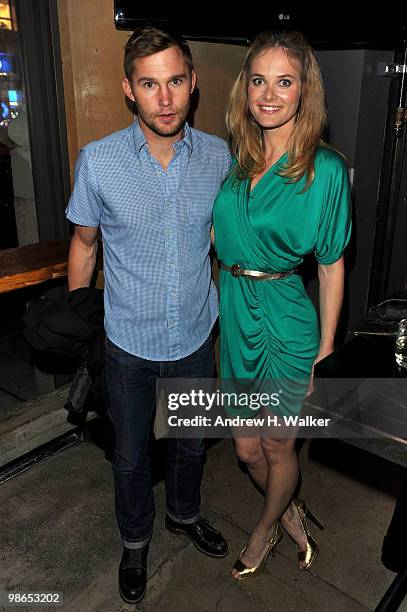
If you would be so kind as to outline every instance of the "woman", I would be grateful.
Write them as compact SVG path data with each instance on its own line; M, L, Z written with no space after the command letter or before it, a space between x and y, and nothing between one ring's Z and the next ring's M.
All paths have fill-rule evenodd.
M344 275L343 253L350 236L350 191L348 173L341 156L321 141L326 121L324 93L320 72L313 52L301 33L293 32L265 32L258 35L249 49L242 69L234 86L227 114L227 122L236 161L217 198L214 209L214 231L220 270L221 379L247 379L283 381L309 381L314 364L332 352L343 295ZM265 494L262 513L231 574L238 580L254 575L263 568L268 555L282 536L281 524L297 545L300 569L309 569L317 557L318 547L307 528L305 503L293 497L300 477L294 437L287 439L264 437L246 438L235 436L237 456L246 463L251 476ZM320 315L320 332L315 310L295 269L307 254L314 252L318 263ZM278 410L272 408L274 414L299 413L305 387L295 402L295 391L291 393L291 400ZM236 407L232 413L244 417L249 415Z

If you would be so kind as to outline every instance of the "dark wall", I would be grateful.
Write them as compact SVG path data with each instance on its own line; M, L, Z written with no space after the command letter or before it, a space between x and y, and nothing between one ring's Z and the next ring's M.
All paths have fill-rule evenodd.
M317 56L326 89L329 123L328 135L330 143L339 149L346 157L350 168L354 169L358 125L364 61L366 50L324 50L317 52Z
M364 67L355 159L354 195L355 217L355 232L352 246L353 264L349 282L350 299L349 303L350 307L349 314L350 322L356 322L364 312L367 303L369 290L369 276L371 271L376 223L384 140L388 107L388 98L390 82L388 77L377 76L378 63L383 61L392 62L393 51L370 50L366 52Z
M329 117L329 127L327 135L330 143L340 150L346 157L353 186L353 235L346 254L347 278L345 299L342 324L339 340L344 340L347 329L351 329L366 311L369 286L369 279L372 260L377 202L387 110L389 85L389 78L378 76L378 62L391 62L394 51L386 50L356 49L358 50L322 50L317 52L318 59L326 88ZM317 303L316 265L311 272L308 271L309 280L307 286L312 299Z

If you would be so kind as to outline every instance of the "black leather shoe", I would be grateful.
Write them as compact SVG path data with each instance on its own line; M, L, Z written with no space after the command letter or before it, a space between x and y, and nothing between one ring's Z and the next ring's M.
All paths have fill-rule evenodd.
M175 522L170 516L166 515L165 522L166 529L175 534L183 534L187 536L198 550L209 556L220 558L225 557L228 553L228 547L226 542L220 532L211 527L207 521L201 517L196 522L189 524Z
M146 591L147 571L147 559L149 544L144 547L139 549L129 549L124 547L123 553L119 568L119 591L122 598L125 602L131 604L140 602L144 597Z

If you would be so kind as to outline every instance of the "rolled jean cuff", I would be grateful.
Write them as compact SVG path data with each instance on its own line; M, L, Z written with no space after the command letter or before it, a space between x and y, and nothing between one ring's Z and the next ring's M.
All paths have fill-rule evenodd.
M175 522L182 524L192 524L196 522L200 517L200 513L198 512L197 514L190 518L184 519L176 517L167 509L167 515Z
M140 549L146 546L150 541L152 536L148 536L150 537L143 539L145 540L135 542L129 541L124 538L122 538L123 546L126 548L136 550L136 549Z

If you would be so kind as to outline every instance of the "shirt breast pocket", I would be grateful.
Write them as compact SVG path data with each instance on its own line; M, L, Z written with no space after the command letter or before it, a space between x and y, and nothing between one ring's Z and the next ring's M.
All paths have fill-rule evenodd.
M188 233L189 243L193 254L194 249L205 250L209 250L210 232L212 221L213 198L200 198L190 202L188 209Z

